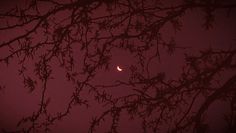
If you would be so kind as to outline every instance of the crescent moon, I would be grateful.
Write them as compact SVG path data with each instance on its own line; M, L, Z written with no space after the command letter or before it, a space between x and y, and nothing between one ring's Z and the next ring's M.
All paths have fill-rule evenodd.
M117 65L117 70L120 71L124 70L118 66Z

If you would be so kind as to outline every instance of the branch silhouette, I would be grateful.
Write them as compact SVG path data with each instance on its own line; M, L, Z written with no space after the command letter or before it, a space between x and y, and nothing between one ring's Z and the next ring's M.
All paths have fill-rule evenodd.
M91 121L88 132L92 133L97 131L98 127L109 126L108 132L113 133L118 133L122 114L132 119L137 118L141 120L141 126L144 133L151 132L207 132L208 126L203 116L207 113L208 109L214 102L220 100L231 104L231 114L228 114L228 132L233 132L236 121L235 109L236 85L236 75L235 71L236 63L236 50L232 45L232 49L217 49L211 48L200 51L195 55L186 54L181 74L180 76L170 80L166 75L166 71L153 74L150 68L152 62L161 60L161 51L165 50L167 54L175 55L176 49L185 50L189 48L180 46L176 43L174 38L170 40L165 39L161 30L168 24L172 24L173 28L176 32L181 31L182 27L181 19L187 12L202 9L204 17L202 27L207 30L214 27L215 18L215 11L220 10L224 10L229 11L236 8L236 3L231 1L205 0L182 0L176 3L170 3L157 0L75 0L60 2L53 0L27 0L27 5L23 6L17 6L6 12L0 13L0 33L10 32L11 37L1 39L0 45L0 49L2 53L0 57L0 63L9 65L13 62L18 62L19 76L23 78L22 82L30 94L40 88L40 101L39 106L36 111L32 110L32 114L24 117L17 122L16 128L12 130L2 129L3 132L17 132L21 133L42 132L50 132L52 125L68 116L75 105L90 109L94 101L98 104L104 106L104 110L99 116L95 116ZM108 84L95 84L94 81L99 71L108 71L111 65L112 53L115 49L128 52L134 56L136 63L129 67L130 74L128 80L117 80L116 82ZM49 84L55 77L53 76L57 67L63 68L65 77L70 85L74 86L70 99L62 112L56 112L51 114L49 109L51 97L46 93L49 88ZM126 87L130 88L130 92L123 96L118 96L107 91L110 88L119 88ZM233 70L232 75L223 80L220 76ZM111 119L110 125L103 124ZM82 93L87 93L89 97L84 97ZM198 104L199 99L204 99L202 103ZM1 85L0 90L8 88Z

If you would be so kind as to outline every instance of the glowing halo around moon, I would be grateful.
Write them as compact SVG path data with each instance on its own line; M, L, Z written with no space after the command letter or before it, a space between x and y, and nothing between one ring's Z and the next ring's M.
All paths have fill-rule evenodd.
M116 67L119 72L123 71L122 67L121 69L120 66L118 66Z

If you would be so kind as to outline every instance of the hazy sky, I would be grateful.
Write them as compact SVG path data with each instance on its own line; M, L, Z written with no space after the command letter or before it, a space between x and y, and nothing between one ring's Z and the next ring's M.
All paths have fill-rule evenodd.
M219 49L230 49L232 46L235 47L236 31L236 20L234 16L235 10L230 15L230 17L225 17L227 12L221 11L217 11L213 29L208 30L202 29L203 19L203 13L198 10L188 11L182 18L182 22L183 26L181 31L175 32L169 23L161 30L163 37L167 40L173 37L176 39L177 46L188 48L184 50L178 48L173 55L166 54L166 50L161 50L161 60L153 61L150 69L152 74L162 72L166 72L167 78L173 79L179 76L184 60L184 53L194 54L198 52L199 49L205 49L211 47ZM14 60L7 66L1 62L0 67L0 85L6 86L5 90L0 91L0 128L10 129L14 129L18 121L24 116L32 114L32 112L37 111L40 98L41 88L39 87L32 93L28 93L28 90L23 87L22 78L18 76L18 63ZM95 116L100 114L104 107L92 101L92 107L88 109L83 106L75 106L72 110L68 117L66 117L61 121L56 122L56 124L52 126L52 133L65 132L72 133L81 132L79 133L87 132L91 119ZM125 81L128 79L130 72L128 68L136 62L133 55L126 51L115 49L112 52L112 58L110 67L108 71L98 71L96 76L93 81L95 84L110 84L114 83L118 80ZM53 75L54 79L50 80L46 95L51 98L50 104L48 109L52 114L58 111L64 111L66 106L70 99L74 86L70 84L66 81L63 69L56 66L55 65ZM218 130L217 128L221 129L225 125L220 125L224 115L217 115L221 112L225 112L227 108L222 103L218 103L210 108L211 112L210 119L209 119L216 128L212 133ZM129 121L124 113L121 120L121 125L119 131L125 133L125 132L140 133L141 128L139 124L140 121L136 119ZM125 95L130 92L129 87L120 87L118 88L109 88L108 92L115 96ZM17 0L13 1L0 1L0 11L7 9L16 3ZM4 32L0 32L1 44L5 36L10 37L18 34L18 32L6 34ZM116 68L117 64L123 68L123 72L118 72ZM78 54L78 60L76 65L79 69L81 64ZM89 99L93 98L86 93L82 96ZM29 66L33 65L33 61L29 61L27 65ZM105 126L101 126L102 128L97 131L104 131ZM0 57L4 56L5 53L0 53ZM108 121L104 125L109 124L109 119Z

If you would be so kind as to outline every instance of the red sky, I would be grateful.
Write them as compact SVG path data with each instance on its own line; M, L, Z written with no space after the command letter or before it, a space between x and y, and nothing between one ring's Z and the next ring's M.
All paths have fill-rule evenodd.
M208 30L202 29L202 12L194 10L186 13L182 18L183 27L176 34L168 23L161 31L165 39L169 39L173 36L176 40L177 46L188 48L184 50L177 49L173 55L166 54L166 50L161 50L161 60L153 62L150 69L152 75L159 72L166 72L167 78L173 79L179 76L184 60L184 53L197 53L199 49L206 49L210 47L221 49L229 49L233 44L235 48L236 30L236 20L233 16L236 12L232 12L230 17L225 17L227 12L221 11L217 11L213 29ZM22 78L18 76L18 63L14 60L7 66L1 62L0 67L0 85L6 86L6 88L0 92L0 128L11 129L16 128L17 121L23 117L29 115L38 109L39 97L41 92L40 88L36 89L33 93L28 93L22 82ZM65 132L72 133L81 132L79 133L87 132L91 119L95 116L100 114L104 107L92 101L89 109L83 106L75 106L72 110L69 116L52 126L52 133ZM128 79L130 72L128 68L135 63L134 57L129 52L118 49L112 50L112 58L109 70L105 71L98 71L96 76L93 81L94 84L104 84L108 85L114 83L118 80L121 81L125 81ZM54 79L50 81L46 95L51 98L49 110L52 114L58 111L64 111L67 104L73 91L73 86L66 81L63 69L58 67L55 64L53 75ZM222 123L223 116L218 114L227 111L227 105L219 102L210 107L209 120L214 128L210 132L220 131L224 126ZM126 114L124 113L119 131L124 133L129 132L136 133L140 133L141 128L138 119L128 120ZM117 88L109 88L108 92L115 96L119 96L126 95L130 93L129 87L121 87ZM1 1L1 11L9 8L13 4L18 2ZM1 38L0 36L1 41L13 35L17 35L19 32L6 34L5 32L0 32ZM118 72L116 69L117 64L123 68L123 72ZM87 99L93 98L84 92L83 97ZM76 66L80 69L80 58L78 54L78 60ZM106 126L102 126L97 130L103 132ZM0 58L6 54L1 49ZM28 66L32 66L33 62L30 60ZM227 77L227 75L221 79L223 80ZM109 124L108 120L104 125Z

